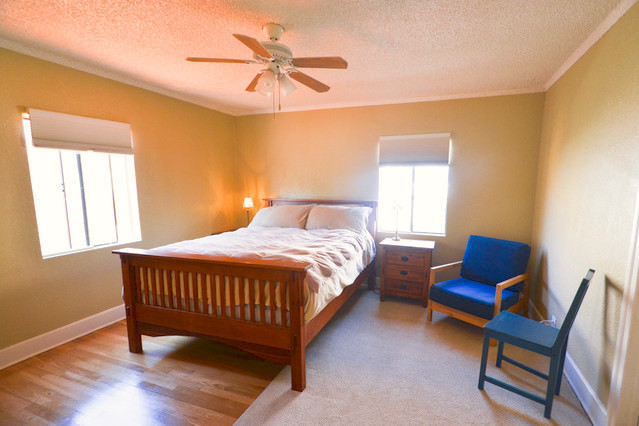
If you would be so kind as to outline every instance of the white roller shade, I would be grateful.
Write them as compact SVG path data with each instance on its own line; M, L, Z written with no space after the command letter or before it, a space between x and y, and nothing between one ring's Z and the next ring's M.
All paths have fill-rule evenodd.
M439 133L435 134L406 135L398 136L384 136L380 138L380 164L412 164L433 163L448 164L449 160L450 138L450 133Z
M29 109L33 146L41 147L82 151L91 151L128 154L133 154L131 143L131 130L129 124L78 116L41 110Z

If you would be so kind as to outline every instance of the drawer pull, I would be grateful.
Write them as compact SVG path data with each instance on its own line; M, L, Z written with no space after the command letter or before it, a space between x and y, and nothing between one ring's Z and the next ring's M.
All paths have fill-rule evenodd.
M401 256L401 260L404 262L406 262L410 259L406 256Z
M408 272L403 270L401 272L400 270L400 275L405 276L409 273Z
M400 285L399 288L403 290L407 290L409 288L405 285Z

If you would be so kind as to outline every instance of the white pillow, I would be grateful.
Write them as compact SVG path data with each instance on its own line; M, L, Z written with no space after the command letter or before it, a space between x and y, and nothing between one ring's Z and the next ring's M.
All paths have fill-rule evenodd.
M308 216L306 225L306 229L348 229L356 232L363 233L367 231L368 218L373 209L369 207L360 206L356 207L325 205L317 205L312 208Z
M303 229L305 225L310 210L313 205L281 205L263 208L257 212L255 216L249 225L249 227L257 226L270 227L297 228Z

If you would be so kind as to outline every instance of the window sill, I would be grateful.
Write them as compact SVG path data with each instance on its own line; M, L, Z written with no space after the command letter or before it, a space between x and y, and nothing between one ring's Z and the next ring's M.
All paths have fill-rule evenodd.
M445 233L442 234L438 233L428 233L406 232L399 232L398 234L400 238L423 237L446 237ZM378 230L377 235L381 237L392 237L395 235L395 231L384 231Z
M141 241L141 239L136 240L122 242L118 242L109 244L88 247L80 249L51 254L45 255L42 256L43 260L65 256L75 254L107 248L111 248L113 247L136 243Z

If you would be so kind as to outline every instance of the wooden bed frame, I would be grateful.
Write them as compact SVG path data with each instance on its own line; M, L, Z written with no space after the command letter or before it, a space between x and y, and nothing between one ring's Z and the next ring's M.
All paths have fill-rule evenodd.
M141 249L127 248L113 251L121 257L129 352L142 353L142 336L183 335L203 337L239 348L267 360L291 365L292 390L303 391L306 384L305 348L362 283L367 279L369 290L374 287L375 277L374 260L369 264L351 285L308 322L304 322L304 279L311 264L298 262L154 252ZM299 200L266 198L264 206L310 204L361 205L373 208L367 229L375 236L377 201ZM266 297L270 300L289 300L289 309L269 309ZM278 287L269 283L279 283ZM245 293L246 285L250 290Z

